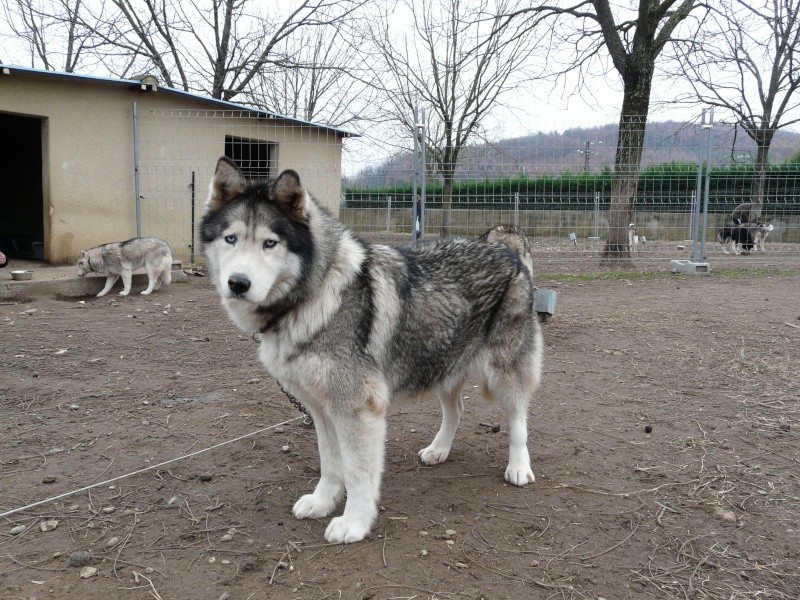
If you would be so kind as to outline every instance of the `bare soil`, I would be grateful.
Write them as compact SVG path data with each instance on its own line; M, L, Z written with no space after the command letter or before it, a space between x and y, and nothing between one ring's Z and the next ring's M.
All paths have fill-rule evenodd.
M530 446L537 482L520 489L503 482L508 433L499 407L485 405L471 386L465 387L467 409L449 461L432 468L419 464L415 453L430 442L439 425L436 400L402 407L390 417L380 517L367 541L347 546L325 544L326 520L296 521L289 512L296 498L314 488L319 466L315 436L256 360L256 344L229 324L207 279L193 276L147 297L66 299L46 298L0 306L0 513L103 482L98 486L0 518L0 597L7 599L334 599L436 598L440 599L565 598L797 599L800 595L800 399L800 281L796 270L764 268L702 277L659 273L542 279L559 290L557 314L545 325L546 355L544 385L530 406ZM98 570L92 577L80 578L85 565ZM41 531L46 521L58 521L54 530ZM210 449L166 465L161 462Z

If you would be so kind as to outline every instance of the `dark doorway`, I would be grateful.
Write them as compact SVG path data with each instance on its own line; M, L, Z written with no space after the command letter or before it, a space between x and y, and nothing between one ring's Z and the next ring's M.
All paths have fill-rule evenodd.
M0 180L4 182L0 186L0 250L10 257L38 260L43 260L44 227L42 177L42 123L41 119L0 113Z

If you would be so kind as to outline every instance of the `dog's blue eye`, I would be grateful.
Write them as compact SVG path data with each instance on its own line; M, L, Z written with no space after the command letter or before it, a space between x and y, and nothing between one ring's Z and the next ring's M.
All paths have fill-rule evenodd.
M269 239L264 241L263 245L264 249L270 249L276 246L278 241Z
M236 244L237 240L237 236L235 234L231 234L224 237L225 241L225 242L231 245L232 245Z

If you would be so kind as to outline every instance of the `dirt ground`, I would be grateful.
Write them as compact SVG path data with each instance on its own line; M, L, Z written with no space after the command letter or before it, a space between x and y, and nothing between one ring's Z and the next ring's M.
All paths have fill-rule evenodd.
M297 412L256 361L256 344L229 324L206 277L193 277L148 296L71 299L45 298L0 306L0 513L103 482L98 486L0 518L0 597L7 599L171 599L180 600L335 599L668 598L695 599L800 598L800 399L800 280L797 269L753 268L703 277L650 272L611 277L543 277L541 282L559 290L557 314L546 326L545 383L530 406L530 448L537 482L521 489L504 483L508 431L498 408L482 403L470 385L464 391L467 408L448 462L431 468L419 464L415 453L430 442L440 423L436 400L403 407L390 416L380 518L367 541L347 546L325 544L326 520L297 521L289 513L296 498L312 489L319 474L315 433L301 425ZM82 579L87 565L97 573ZM189 458L160 463L208 449Z

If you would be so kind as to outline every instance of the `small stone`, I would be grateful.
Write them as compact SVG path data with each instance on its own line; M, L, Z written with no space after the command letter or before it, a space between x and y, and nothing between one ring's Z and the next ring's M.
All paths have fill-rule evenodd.
M458 562L454 563L454 566L459 569L465 569L469 566L465 563L461 562Z
M428 555L428 551L424 549L420 551L420 556L424 557Z
M154 571L155 570L151 567L147 567L145 570L145 574L152 574Z
M456 543L452 540L447 540L446 543L448 546L452 546Z
M68 563L72 566L77 567L81 567L89 564L92 560L92 556L90 552L83 550L79 550L71 553L68 558Z
M285 453L288 453L290 449L290 446L286 445L285 445L281 447L281 451Z
M216 557L213 557L213 556L208 559L208 562L212 564L216 562Z
M276 433L281 434L285 432L285 429L282 427L276 427L274 431Z
M87 566L80 570L80 578L85 579L91 578L97 574L98 570L96 567Z
M77 410L80 408L78 404L70 404L69 407L72 411Z
M421 537L425 537L429 535L430 534L426 531L420 531L419 534Z
M208 473L202 473L198 477L200 481L205 482L211 481L213 477L212 474Z
M120 541L118 537L113 537L108 540L107 545L110 548L116 546L119 542Z
M10 530L10 535L18 535L25 531L28 527L24 525L19 525L14 527Z
M221 537L221 541L224 542L231 541L233 538L233 536L229 534L225 534Z
M734 510L727 509L717 506L714 511L716 516L726 521L731 522L736 522L736 516Z
M494 424L491 429L492 433L496 433L500 432L501 428L499 424Z
M107 514L111 514L112 513L116 510L114 506L109 506L101 509L103 513Z
M792 429L791 428L790 424L786 423L782 423L784 424L779 425L779 430L784 431L789 431Z
M448 529L447 531L446 529L445 535L447 538L448 539L455 537L457 533L456 531L452 529Z
M45 476L42 480L43 483L47 484L54 483L57 479L57 477L53 475Z
M45 532L51 531L57 528L59 521L54 519L52 520L43 521L40 525L40 531Z
M649 434L650 433L652 432L652 426L648 425L644 428L645 433Z

